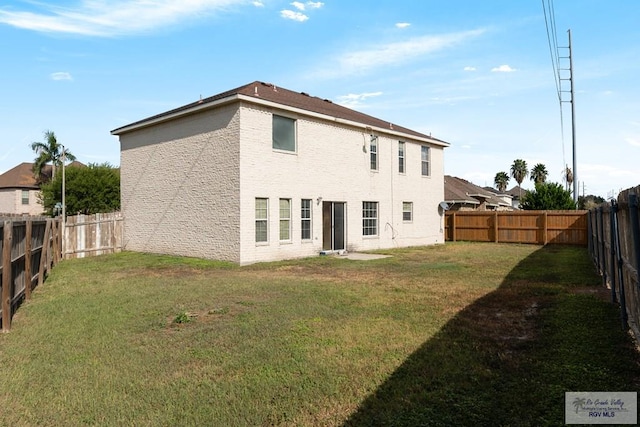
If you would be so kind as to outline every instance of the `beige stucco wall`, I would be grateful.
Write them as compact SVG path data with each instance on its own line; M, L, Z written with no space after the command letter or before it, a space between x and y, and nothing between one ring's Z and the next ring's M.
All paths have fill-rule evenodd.
M121 135L121 172L122 210L125 220L125 247L129 250L199 257L240 262L239 225L239 122L237 107L228 106L218 109L215 114L209 111Z
M41 215L43 212L43 208L38 199L39 190L29 189L29 204L22 204L22 189L0 189L0 214L16 214L21 215L25 214L30 215Z
M379 169L375 172L370 170L369 135L364 129L306 117L245 103L241 111L240 191L241 197L241 263L317 255L322 249L322 203L317 203L319 196L324 201L346 202L347 214L347 250L356 251L431 244L444 242L442 218L437 207L444 197L443 148L431 145L431 177L421 176L421 143L403 138L406 143L406 173L398 174L398 136L378 134ZM272 150L272 112L297 119L297 153L285 153ZM269 243L256 244L255 239L255 197L269 198ZM379 203L379 231L376 237L362 237L362 201L374 201ZM292 240L279 242L279 198L292 199ZM312 199L312 241L301 241L300 208L302 198ZM413 222L407 223L402 221L402 205L404 201L413 203Z

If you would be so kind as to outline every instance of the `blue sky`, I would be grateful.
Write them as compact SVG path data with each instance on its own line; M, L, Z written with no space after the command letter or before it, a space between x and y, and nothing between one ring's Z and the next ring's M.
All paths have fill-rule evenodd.
M34 157L28 143L42 140L43 131L50 130L83 162L119 164L119 142L109 131L120 126L256 80L326 98L377 117L443 139L452 145L445 150L445 173L465 178L479 185L492 185L496 172L508 171L514 159L524 159L530 168L538 162L547 165L550 181L561 182L564 163L573 166L569 103L563 105L564 130L561 125L559 105L542 4L553 5L558 46L568 46L567 30L572 29L579 191L606 197L614 192L640 184L640 24L640 3L636 0L459 0L437 1L427 0L294 2L274 0L162 0L108 1L104 0L4 1L0 6L0 173Z

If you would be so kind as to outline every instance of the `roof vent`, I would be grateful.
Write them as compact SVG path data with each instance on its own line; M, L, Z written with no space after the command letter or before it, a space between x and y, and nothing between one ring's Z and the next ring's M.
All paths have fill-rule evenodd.
M324 99L325 102L332 103L332 101L328 99Z
M392 129L393 129L393 124L391 123L389 123L389 128Z
M309 97L310 95L309 94L305 92L301 92L301 96L302 95Z
M254 89L254 95L258 97L259 97L258 90L258 86L255 86Z

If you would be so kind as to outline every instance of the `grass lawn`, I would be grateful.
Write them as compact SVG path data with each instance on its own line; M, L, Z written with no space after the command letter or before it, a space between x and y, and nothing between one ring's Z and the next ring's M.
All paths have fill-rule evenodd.
M61 262L15 315L11 333L0 335L0 425L23 426L127 425L146 426L346 426L491 425L554 426L564 424L564 391L634 391L640 388L640 357L628 335L621 330L618 307L612 305L584 248L494 244L450 243L440 246L382 251L393 257L370 261L354 261L331 256L242 267L195 259L128 253Z

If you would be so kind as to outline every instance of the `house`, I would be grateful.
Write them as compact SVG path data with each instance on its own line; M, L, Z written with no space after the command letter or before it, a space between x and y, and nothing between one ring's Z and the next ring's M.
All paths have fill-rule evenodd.
M41 215L44 210L38 199L39 191L39 184L36 180L33 171L33 163L24 162L20 164L0 175L0 214L19 215ZM43 175L51 177L51 167L46 165L43 171Z
M41 172L40 179L37 181L33 171L34 163L24 162L20 164L0 175L0 214L15 215L41 215L45 212L39 198L40 188L40 183L50 180L52 176L52 165L45 165ZM82 162L74 161L69 166L84 166Z
M347 251L359 251L440 243L444 242L439 204L444 198L443 171L443 150L449 143L350 109L322 98L257 81L115 129L111 133L119 137L121 148L121 192L125 231L125 246L128 250L211 258L244 264Z
M500 195L493 191L488 190L461 178L445 175L445 201L449 206L449 210L467 211L472 210L478 210L482 211L491 210L512 210L509 196L505 195Z

